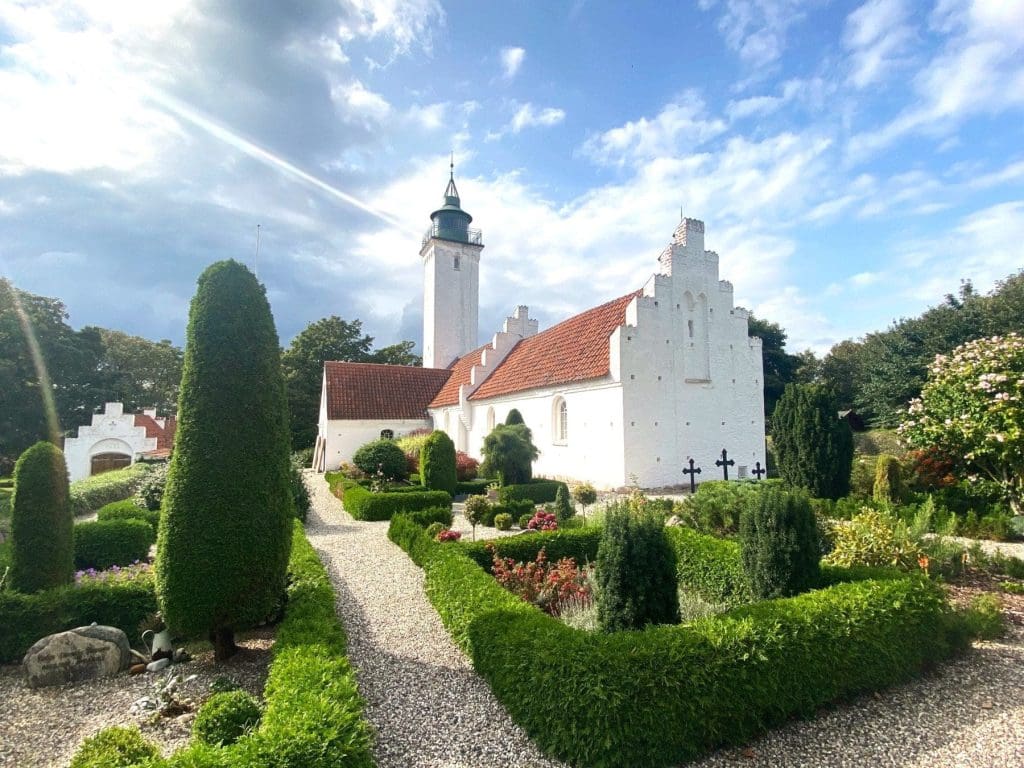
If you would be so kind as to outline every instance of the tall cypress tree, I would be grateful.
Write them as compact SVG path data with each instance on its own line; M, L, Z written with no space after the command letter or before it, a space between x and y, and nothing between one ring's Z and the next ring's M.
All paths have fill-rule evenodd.
M821 386L790 384L786 388L772 417L772 437L780 475L789 484L807 489L815 497L837 499L848 494L853 454L853 438L849 425L838 417L837 401L830 391Z
M200 276L190 311L175 444L165 495L157 551L157 590L163 617L172 630L186 635L209 634L219 661L235 652L234 631L262 620L274 610L284 590L292 527L293 505L289 482L289 440L286 403L278 338L264 289L248 269L234 260L215 263Z

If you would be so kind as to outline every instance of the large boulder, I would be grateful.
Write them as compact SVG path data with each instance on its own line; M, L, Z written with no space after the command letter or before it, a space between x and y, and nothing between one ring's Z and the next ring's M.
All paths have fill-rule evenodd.
M57 685L100 677L115 675L128 667L130 658L130 646L126 634L118 628L93 624L46 636L35 643L25 654L22 663L29 687L39 687Z

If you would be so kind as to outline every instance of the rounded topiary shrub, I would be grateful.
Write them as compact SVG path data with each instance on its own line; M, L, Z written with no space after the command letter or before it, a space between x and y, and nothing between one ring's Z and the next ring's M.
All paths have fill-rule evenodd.
M73 520L70 504L68 473L63 453L52 443L41 441L32 446L21 455L15 466L11 532L13 542L10 571L10 582L14 589L28 593L66 584L72 581L74 573L73 548Z
M137 727L109 727L86 739L79 748L70 762L70 768L130 768L151 759L159 757L159 751L155 745L145 739Z
M155 465L142 482L135 494L134 499L139 505L151 511L160 511L168 475L169 465L166 461Z
M377 475L378 471L382 473L386 479L403 480L408 477L408 466L404 452L394 441L386 439L380 439L365 444L358 449L353 456L352 462L362 471L371 477Z
M97 511L97 521L125 520L129 519L142 520L150 524L155 533L158 527L160 515L158 511L141 508L134 500L125 500L105 505Z
M518 527L524 530L528 528L529 523L533 517L533 512L522 513L518 519Z
M161 613L169 628L180 635L209 637L214 643L215 659L222 660L235 653L234 631L265 619L278 609L285 586L294 515L289 463L290 437L279 341L264 288L246 267L233 260L214 263L200 276L189 314L174 450L164 497L157 549L156 584Z
M435 539L440 532L448 527L444 523L438 522L433 522L426 527L426 534L430 539Z
M454 443L446 433L436 429L428 437L421 448L419 456L419 467L422 486L430 490L443 490L454 496L457 489L456 454Z
M494 527L501 531L507 531L511 529L512 525L512 518L511 514L505 513L500 513L494 516Z
M679 617L675 554L665 536L662 518L654 513L631 511L625 504L608 507L595 565L595 577L598 587L598 623L603 631L609 632L642 628L650 624L679 623Z
M793 595L813 587L819 582L821 549L814 515L807 494L771 487L762 492L743 513L740 520L740 538L743 566L754 595L761 598L773 598Z
M258 701L246 691L237 689L213 694L198 710L192 729L193 735L202 742L213 746L233 744L244 734L258 725L263 711Z
M112 566L125 566L148 557L150 548L156 539L156 533L149 522L138 519L117 519L111 520L78 523L74 527L74 566L79 569L106 569Z
M902 476L902 469L899 460L893 455L883 454L878 457L875 467L874 482L872 493L874 500L885 503L898 503L902 501L905 494L905 489Z

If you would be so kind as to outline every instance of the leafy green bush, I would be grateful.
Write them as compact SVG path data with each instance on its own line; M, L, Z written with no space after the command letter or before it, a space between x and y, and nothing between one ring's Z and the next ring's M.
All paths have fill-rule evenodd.
M564 482L538 478L527 483L505 485L499 489L499 503L509 505L514 501L521 501L528 500L536 504L554 502L560 488L564 488L567 494L569 490Z
M611 506L606 512L603 532L596 557L595 578L599 591L598 622L603 631L608 632L642 628L650 624L679 623L675 554L665 537L663 521L653 514L638 514L623 506Z
M0 663L20 660L31 645L44 636L95 622L120 628L131 638L137 637L139 623L144 617L158 611L152 576L146 575L129 581L91 582L48 589L31 595L12 591L0 591Z
M871 455L856 455L853 460L851 466L850 489L850 496L866 499L873 498L874 484L878 457Z
M161 507L169 469L169 462L164 461L157 463L151 464L149 472L143 478L134 494L133 498L138 505L150 511L159 511Z
M973 636L983 640L992 640L1001 637L1005 631L1005 623L1002 612L1002 602L997 595L987 593L978 595L973 599L970 606L966 612L966 620Z
M485 459L480 469L481 474L490 477L497 477L503 485L529 482L532 477L532 463L539 456L539 452L533 443L531 430L523 424L517 423L496 426L484 439L481 451Z
M817 584L820 574L820 546L813 512L806 494L788 492L780 488L773 488L759 496L743 514L740 527L740 538L743 566L753 593L760 598L770 598L790 596L811 588Z
M454 497L457 489L456 464L456 455L454 443L446 433L439 430L434 430L424 443L419 456L421 481L424 487L429 490L444 490Z
M882 454L877 458L872 494L874 499L879 502L897 504L904 500L906 492L902 476L902 470L899 460L894 456L887 454Z
M719 745L745 743L756 734L795 715L808 716L827 703L905 680L966 645L965 627L951 612L940 588L925 579L886 573L825 569L832 586L793 597L747 606L685 625L652 627L639 632L589 634L574 630L507 592L468 555L483 545L439 545L402 515L393 519L388 535L424 566L427 594L453 637L514 718L546 753L576 765L648 768L679 764ZM538 548L557 537L592 535L586 530L504 538L494 544L524 547L520 539L532 539ZM721 541L734 550L738 564L738 545Z
M451 497L446 491L413 491L401 493L374 493L351 481L344 481L343 502L346 511L356 520L373 521L387 520L400 511L413 511L441 507L451 507Z
M427 526L433 523L439 523L446 527L450 527L453 522L453 514L450 507L432 507L425 509L406 512L412 521L421 526Z
M426 530L427 536L432 539L436 539L437 535L448 527L439 522L434 522L427 525Z
M554 504L554 512L559 523L562 524L567 521L575 515L575 509L569 501L569 491L564 484L557 489Z
M379 439L365 444L356 450L352 460L356 467L371 477L377 475L379 471L385 478L393 480L404 480L409 474L407 462L405 454L393 440Z
M29 593L69 583L73 576L73 546L72 533L73 521L69 504L69 488L66 464L63 453L52 443L40 441L29 448L17 459L14 472L15 487L12 503L12 550L10 580L14 589Z
M826 562L839 566L897 566L910 569L916 567L922 553L918 544L909 534L906 524L881 511L866 508L848 522L838 523L833 530L833 549L826 558Z
M237 689L213 694L198 710L192 727L192 735L202 742L214 746L229 745L234 743L247 732L257 727L263 712L258 701L246 691Z
M781 478L791 485L804 488L817 497L836 499L848 495L853 454L853 439L849 424L837 417L838 409L834 395L824 387L817 385L788 384L772 416L771 430Z
M117 519L111 520L78 523L74 527L74 567L80 570L91 568L103 570L115 565L125 566L148 557L150 548L156 539L156 535L150 523L141 519Z
M528 527L530 521L533 517L534 512L526 512L519 516L517 523L519 528L526 530ZM532 508L532 502L531 505Z
M70 768L129 768L159 757L159 749L143 737L137 726L129 727L114 726L106 728L86 739L76 752L71 761Z
M701 532L721 536L730 536L738 534L741 516L755 501L759 494L770 488L782 485L780 480L768 480L757 482L716 480L699 483L696 493L673 506L673 513L681 519L684 524Z
M97 520L103 522L115 520L124 520L128 519L143 520L152 526L155 535L159 525L160 515L159 511L152 511L139 507L134 499L110 503L97 511Z
M494 522L493 520L494 527L501 531L507 531L511 529L513 520L511 514L505 513L499 513L494 516Z
M299 457L300 453L293 453L290 462L290 468L289 479L295 515L300 521L306 521L311 504L310 494L303 478L303 471L304 465Z
M683 526L672 526L665 529L666 536L675 553L678 582L699 595L708 602L733 606L751 602L754 598L742 561L741 547L738 543L703 534Z
M456 487L456 495L475 495L486 494L488 486L494 481L487 478L479 478L471 480L457 482Z
M235 653L234 631L262 620L277 610L285 584L295 514L289 480L290 433L278 338L264 288L247 268L234 260L212 264L200 277L190 309L179 402L177 432L165 495L157 548L157 588L163 617L170 629L186 636L211 636L217 661Z
M70 502L73 515L77 517L91 514L107 504L129 498L135 494L145 480L154 470L154 465L141 462L137 462L129 467L84 478L71 484L70 489Z

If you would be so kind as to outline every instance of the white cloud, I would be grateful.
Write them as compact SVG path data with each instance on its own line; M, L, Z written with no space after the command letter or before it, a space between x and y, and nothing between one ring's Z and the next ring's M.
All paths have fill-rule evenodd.
M433 30L445 24L445 14L438 0L348 0L357 15L350 25L341 25L338 32L343 38L362 37L383 37L393 43L393 56L407 53L417 45L428 51L432 48Z
M436 130L444 125L447 106L445 102L425 105L414 105L408 109L408 116L426 130Z
M901 63L901 56L913 37L913 30L907 22L909 11L904 0L870 0L847 16L844 42L851 55L851 70L848 80L858 89L863 89L883 79L890 71Z
M391 114L392 107L381 95L370 90L359 80L355 80L346 84L334 86L331 90L331 96L335 103L341 105L343 110L342 114L363 118L367 118L373 121L382 122Z
M500 56L503 70L503 77L508 80L513 79L516 75L521 67L526 53L525 49L521 47L506 47L501 50Z
M1024 180L1024 159L1010 164L999 170L990 173L973 176L968 182L968 186L975 189L983 189Z
M802 18L807 4L802 0L722 0L723 10L717 27L731 50L736 52L744 63L754 69L761 68L771 64L781 57L786 45L786 38L789 28ZM707 11L719 4L715 0L701 0L700 8Z
M526 127L546 127L555 125L562 122L566 115L564 110L557 108L547 108L539 109L530 103L526 103L517 110L508 127L512 133L518 133Z

